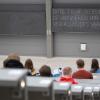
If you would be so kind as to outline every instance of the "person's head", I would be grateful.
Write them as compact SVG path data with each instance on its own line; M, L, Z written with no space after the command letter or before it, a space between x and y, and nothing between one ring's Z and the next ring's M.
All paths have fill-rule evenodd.
M25 68L27 69L31 69L29 70L35 69L33 67L33 63L31 59L27 59L25 62Z
M11 53L13 54L8 55L7 59L3 62L4 67L7 68L24 68L22 63L20 61L20 57L15 53Z
M10 60L15 60L20 61L20 56L19 58L18 54L14 53L10 53L12 54L9 54L7 59Z
M40 68L39 72L41 77L42 76L48 76L48 77L52 75L51 72L51 68L49 66L45 65L44 65Z
M80 59L76 61L76 63L78 68L84 68L84 60Z
M95 69L95 70L99 69L99 64L97 59L92 59L91 69Z
M63 67L63 75L71 75L72 71L73 70L69 67L65 67L64 69Z

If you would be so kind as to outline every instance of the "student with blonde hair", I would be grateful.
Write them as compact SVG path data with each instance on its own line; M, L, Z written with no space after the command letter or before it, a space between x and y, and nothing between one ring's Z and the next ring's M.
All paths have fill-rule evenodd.
M3 62L3 66L6 68L24 68L22 63L20 61L20 57L15 53L11 53L13 54L8 55L7 59Z
M11 59L15 60L20 61L20 58L17 53L12 53L8 55L7 59Z

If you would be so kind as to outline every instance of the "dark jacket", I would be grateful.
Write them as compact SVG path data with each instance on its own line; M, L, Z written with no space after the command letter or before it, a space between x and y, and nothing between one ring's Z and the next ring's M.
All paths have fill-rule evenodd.
M12 60L5 60L4 63L4 67L7 68L24 68L22 63L21 62L17 60L14 60L10 59Z

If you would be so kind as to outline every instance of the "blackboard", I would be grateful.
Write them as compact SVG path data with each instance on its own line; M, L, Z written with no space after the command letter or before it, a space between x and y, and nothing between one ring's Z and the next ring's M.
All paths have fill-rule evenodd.
M20 4L12 5L14 4L10 5L8 4L6 5L0 5L0 35L18 35L16 36L23 35L21 36L26 35L37 35L46 34L46 23L45 18L46 20L45 15L45 5L39 5L35 4L31 5L27 4L29 5L18 5Z
M52 11L52 32L100 32L100 8L53 8Z
M0 35L37 35L44 34L46 29L45 18L45 12L0 12Z

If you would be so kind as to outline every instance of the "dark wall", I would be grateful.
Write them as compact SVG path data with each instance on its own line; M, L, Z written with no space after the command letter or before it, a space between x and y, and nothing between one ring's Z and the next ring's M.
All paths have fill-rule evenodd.
M100 57L100 33L64 33L66 34L62 33L55 33L54 36L54 49L55 47L54 51L54 55L57 56L59 56L64 57L62 56L67 57L65 56L70 57ZM85 52L80 50L80 44L82 43L86 43L87 45L87 50Z
M16 52L20 54L20 55L33 56L46 56L46 38L45 36L41 36L37 35L38 36L26 36L22 37L24 36L17 37L19 36L14 37L16 36L0 36L0 55L7 55L12 52Z
M8 0L0 0L0 54L5 54L3 55L13 52L17 52L22 55L41 56L47 56L46 54L47 50L47 46L46 26L46 21L45 4L45 0ZM91 30L88 32L66 32L62 31L60 32L54 32L53 36L54 40L53 45L54 43L54 56L76 57L100 57L100 32L91 32ZM77 8L83 7L81 8L88 7L92 8L91 7L95 8L95 7L99 8L100 6L100 0L53 0L53 8L59 8L74 7L79 7ZM80 43L86 43L87 45L87 51L85 52L81 52L80 49Z
M18 4L11 5L12 4L8 5L0 5L0 35L23 35L21 36L26 35L39 35L44 34L45 36L46 32L46 23L45 18L46 20L45 15L45 5L43 4L32 4L28 5Z
M45 4L45 0L0 0L0 4Z
M17 36L32 35L30 36L39 35L44 35L45 37L46 33L46 26L45 9L45 0L27 0L29 1L25 0L0 0L0 35L8 35L6 36L12 35Z
M53 2L52 25L52 29L54 36L54 56L69 57L100 57L100 21L99 10L100 12L100 0L54 0ZM80 44L82 43L86 43L87 45L87 50L83 52L83 51L80 50ZM95 15L95 19L94 17ZM80 24L81 23L83 24Z
M46 26L45 9L45 4L40 2L40 4L36 3L38 4L1 4L0 7L0 54L8 54L12 52L17 52L22 55L42 56L46 56Z

